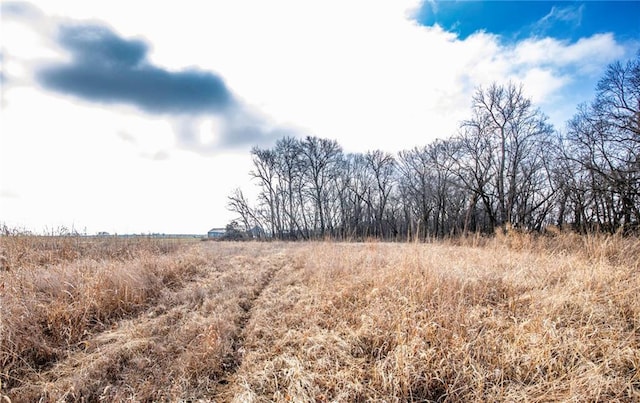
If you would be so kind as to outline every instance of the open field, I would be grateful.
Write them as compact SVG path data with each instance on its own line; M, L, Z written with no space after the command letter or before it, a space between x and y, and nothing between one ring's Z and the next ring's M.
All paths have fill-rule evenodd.
M0 304L0 402L63 401L340 401L632 401L640 398L640 239L559 233L539 238L514 233L494 238L476 238L427 244L357 243L267 243L183 242L143 239L95 239L86 243L74 238L1 237Z

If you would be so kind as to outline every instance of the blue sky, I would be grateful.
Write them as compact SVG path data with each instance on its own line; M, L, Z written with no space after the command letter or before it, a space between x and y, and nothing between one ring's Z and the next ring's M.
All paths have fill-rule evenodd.
M597 34L613 32L618 40L638 39L640 35L640 1L466 1L462 1L426 1L420 8L415 20L426 26L437 24L449 31L454 32L462 39L466 38L478 31L484 31L501 36L502 41L513 42L531 37L551 37L564 40L574 41Z
M239 186L250 196L255 189L249 179L251 146L272 144L278 137L313 135L337 140L348 153L378 149L394 152L453 135L470 112L471 95L478 86L522 82L525 92L560 131L580 103L590 101L596 84L610 62L629 59L640 50L640 2L440 2L409 0L368 1L232 0L183 0L179 2L117 1L37 0L2 2L0 10L0 74L2 78L0 134L0 223L39 231L64 226L95 233L101 231L124 233L203 233L212 227L223 227L233 216L225 208L228 195Z

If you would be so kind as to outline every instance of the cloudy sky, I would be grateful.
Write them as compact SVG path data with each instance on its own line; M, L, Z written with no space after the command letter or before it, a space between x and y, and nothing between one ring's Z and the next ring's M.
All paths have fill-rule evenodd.
M474 87L492 83L523 82L525 91L561 131L579 103L591 100L594 86L610 62L631 58L640 48L640 2L546 1L523 2L419 1L182 0L165 2L69 0L18 2L1 1L0 223L41 232L63 226L90 233L204 233L212 226L223 226L234 216L226 210L226 198L236 186L251 193L249 149L254 145L269 146L278 137L313 135L337 140L348 153L379 149L395 152L455 134L459 121L467 117Z

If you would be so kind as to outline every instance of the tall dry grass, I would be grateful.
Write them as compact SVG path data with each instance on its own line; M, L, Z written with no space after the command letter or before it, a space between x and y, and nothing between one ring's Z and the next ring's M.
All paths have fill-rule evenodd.
M38 237L2 237L1 242L4 267L0 274L0 294L2 309L0 325L0 397L17 401L173 400L190 395L200 396L211 392L228 369L236 365L238 359L234 350L238 327L256 293L276 266L273 252L261 253L269 257L269 262L258 263L262 247L239 251L236 244L213 250L209 245L150 239L118 239L86 240Z
M0 275L0 296L2 304L2 315L0 323L0 379L4 388L11 389L33 381L35 377L68 356L69 352L83 348L88 337L107 329L119 320L136 314L154 302L165 288L177 286L191 276L205 263L203 259L184 250L178 244L144 239L128 239L95 240L65 237L43 237L10 236L1 238L2 271Z
M640 243L637 239L583 238L557 233L554 240L529 238L524 234L511 233L502 238L487 240L482 248L441 244L313 244L299 251L300 268L280 277L266 290L247 327L246 356L236 375L235 390L226 397L234 401L631 401L640 399L640 280L638 276Z
M120 252L92 253L94 246L71 246L63 255L35 242L15 255L19 247L1 241L8 269L0 273L3 314L0 329L0 396L16 401L234 401L243 402L294 401L631 401L640 399L640 240L615 236L580 236L557 231L543 237L512 231L489 238L473 237L432 244L350 243L213 243L179 244L165 249L150 245L129 245ZM102 250L119 251L115 244ZM52 260L39 261L50 253Z

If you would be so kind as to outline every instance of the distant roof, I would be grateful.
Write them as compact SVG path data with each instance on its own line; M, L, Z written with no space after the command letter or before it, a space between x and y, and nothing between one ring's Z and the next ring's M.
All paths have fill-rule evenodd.
M221 231L226 232L226 228L212 228L207 232L219 232Z

